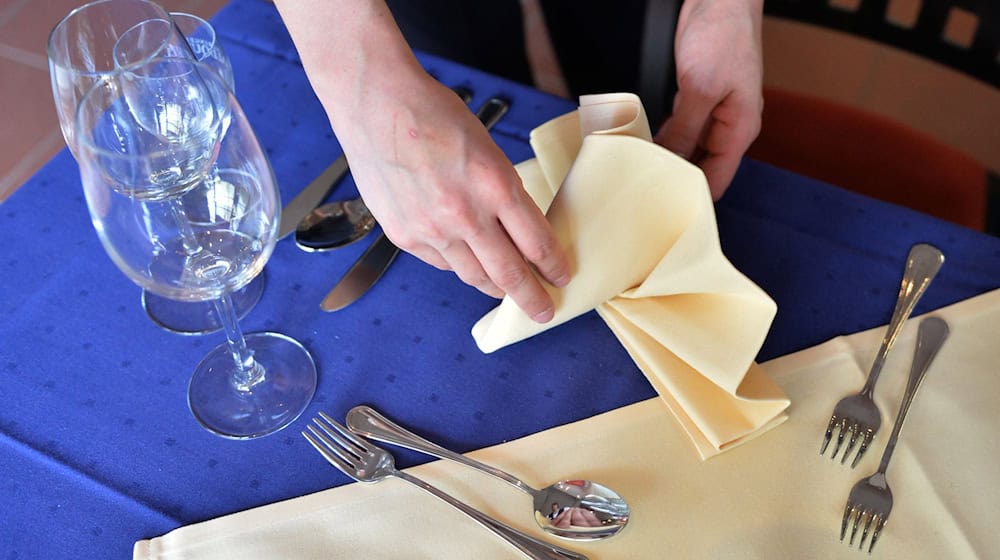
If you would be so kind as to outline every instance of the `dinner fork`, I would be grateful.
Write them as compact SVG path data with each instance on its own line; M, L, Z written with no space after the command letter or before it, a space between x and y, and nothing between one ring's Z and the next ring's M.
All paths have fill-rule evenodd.
M586 556L536 539L493 518L473 508L435 487L407 473L395 468L393 456L387 451L355 435L321 411L319 415L302 435L333 465L352 478L360 482L374 483L390 477L400 478L417 486L458 509L509 543L530 558L536 560L587 560Z
M839 431L831 459L836 457L848 433L852 434L841 460L842 465L860 439L860 446L850 467L855 467L867 450L881 424L881 416L873 397L873 392L887 356L903 326L926 289L937 273L944 261L944 255L936 248L927 244L917 244L912 247L908 256L895 308L878 352L872 364L866 383L858 394L845 397L836 404L825 432L820 452L824 454L835 430Z
M897 441L903 423L916 392L930 365L950 332L945 320L930 316L920 323L916 348L905 392L888 442L878 468L874 474L857 482L850 492L842 521L840 540L843 541L852 515L854 520L849 542L852 546L859 527L864 524L858 548L862 550L870 529L874 529L867 549L870 554L888 519L893 503L893 497L886 478L886 470Z

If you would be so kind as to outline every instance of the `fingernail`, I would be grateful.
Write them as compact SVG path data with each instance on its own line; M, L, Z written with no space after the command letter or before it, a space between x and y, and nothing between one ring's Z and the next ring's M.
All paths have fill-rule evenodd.
M554 316L554 309L550 307L541 312L538 313L532 316L532 320L539 323L544 323L550 321Z
M561 288L567 286L570 280L570 274L564 274L552 282L553 286Z

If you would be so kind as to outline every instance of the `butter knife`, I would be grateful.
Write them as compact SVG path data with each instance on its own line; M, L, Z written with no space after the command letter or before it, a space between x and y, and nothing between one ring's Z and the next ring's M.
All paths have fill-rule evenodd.
M288 205L284 206L281 212L278 239L283 238L294 231L303 218L323 201L335 185L341 180L348 170L347 158L343 154L325 170L296 195Z
M381 232L378 237L325 297L320 304L321 310L329 312L340 310L357 300L377 282L398 254L399 249ZM509 102L499 97L495 97L486 101L479 109L476 114L488 131L509 110Z

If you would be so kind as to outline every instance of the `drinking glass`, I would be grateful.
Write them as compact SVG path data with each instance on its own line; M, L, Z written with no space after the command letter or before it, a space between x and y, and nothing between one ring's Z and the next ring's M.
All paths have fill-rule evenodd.
M48 39L47 51L51 83L62 132L70 151L77 157L74 139L74 119L80 98L98 81L119 67L119 57L134 62L168 53L172 56L194 56L194 49L174 24L170 14L157 4L146 0L98 0L74 9L55 26ZM200 334L220 330L222 326L212 305L201 302L177 302L163 299L143 290L141 302L151 320L160 327L181 334ZM205 52L204 58L232 85L232 71L224 54L213 39L213 48L204 51L206 37L214 37L214 29L209 33L190 23L185 13L178 20L198 38L199 51ZM239 316L243 317L255 306L262 294L264 279L263 274L231 296Z
M150 18L134 25L118 38L114 47L114 59L118 66L126 66L150 57L191 57L206 64L219 74L230 89L235 91L233 73L229 59L218 40L215 30L209 22L195 15L181 12L171 12L168 19L158 18ZM184 39L185 44L178 44L172 38L179 32Z
M315 393L316 371L312 358L302 345L285 335L269 332L243 335L230 295L252 281L263 269L277 241L280 201L271 167L231 90L210 66L190 59L159 57L122 68L101 78L79 103L75 129L81 177L94 228L111 259L134 283L157 295L181 301L213 301L228 340L210 351L195 368L188 389L188 402L194 417L207 429L219 435L237 439L260 437L285 427L301 414Z

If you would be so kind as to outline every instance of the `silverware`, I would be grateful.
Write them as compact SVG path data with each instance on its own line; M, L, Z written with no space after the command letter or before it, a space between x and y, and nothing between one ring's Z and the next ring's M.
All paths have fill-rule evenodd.
M868 548L869 555L887 522L893 503L893 497L886 478L886 469L896 445L901 428L914 397L931 363L949 334L947 322L935 317L928 317L920 323L915 353L904 396L889 439L878 468L874 474L857 482L850 492L842 521L840 540L843 541L851 518L854 518L849 544L852 545L859 528L863 525L863 529L858 549L862 549L871 529L871 538Z
M324 311L330 312L342 309L360 298L370 287L374 285L387 269L397 255L400 250L382 232L372 244L352 266L345 275L324 298L319 307Z
M628 504L613 490L588 480L566 480L554 483L540 490L534 488L509 473L444 448L417 435L396 424L368 406L358 406L349 411L346 418L346 424L351 431L368 438L405 447L437 457L454 461L493 476L532 496L535 520L544 531L560 537L576 540L592 540L605 538L617 534L628 522L630 511Z
M320 308L325 311L336 311L349 305L358 299L374 285L393 261L400 250L381 232L377 239L354 264L343 277L322 300ZM488 130L508 111L510 105L506 100L495 97L486 101L477 111L476 115Z
M283 238L295 230L306 215L320 204L323 200L348 171L348 162L343 154L293 198L291 202L283 207L280 219L278 239Z
M393 456L383 449L356 436L321 411L320 417L313 419L314 425L308 425L309 432L302 431L302 435L333 465L349 476L360 482L378 482L390 477L396 477L415 485L456 508L515 547L529 558L540 560L557 560L564 559L587 560L586 556L533 538L473 508L435 487L409 474L395 469Z
M887 356L904 324L944 261L944 256L939 250L929 244L916 244L909 252L894 312L865 384L858 394L843 398L835 407L825 432L820 454L824 454L835 430L839 431L831 459L836 457L848 433L851 435L841 461L842 465L860 439L861 443L851 467L855 467L867 450L881 423L880 413L873 399L873 392Z

